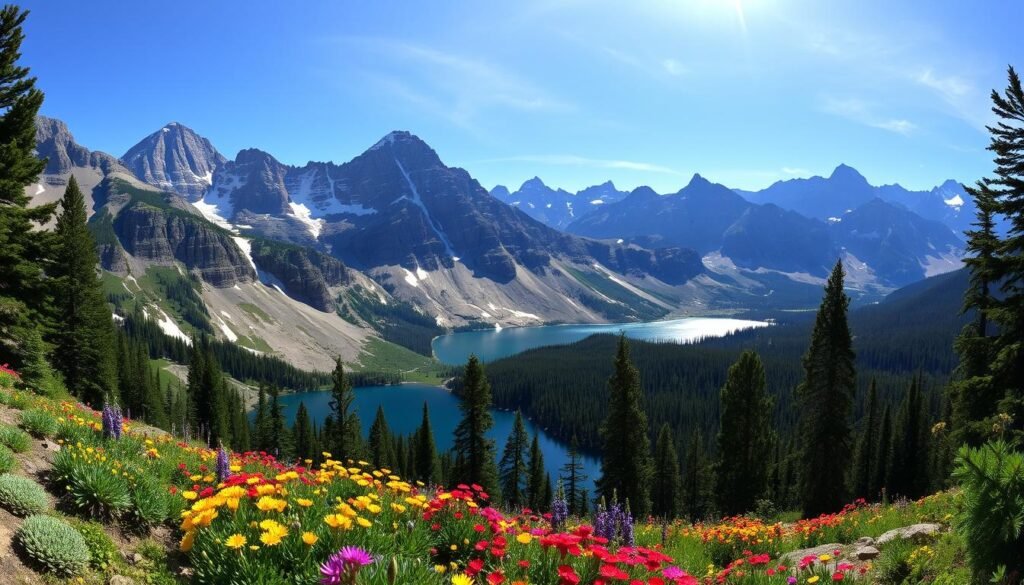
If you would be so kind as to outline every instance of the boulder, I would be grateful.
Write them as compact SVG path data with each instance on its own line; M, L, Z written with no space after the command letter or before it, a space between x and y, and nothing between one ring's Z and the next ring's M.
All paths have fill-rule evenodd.
M878 549L871 545L859 546L852 554L852 557L858 560L863 561L875 559L879 556L880 552Z
M879 545L883 545L896 539L909 540L918 543L930 541L942 529L942 525L933 523L921 523L899 528L897 528L886 532L876 539L875 543Z

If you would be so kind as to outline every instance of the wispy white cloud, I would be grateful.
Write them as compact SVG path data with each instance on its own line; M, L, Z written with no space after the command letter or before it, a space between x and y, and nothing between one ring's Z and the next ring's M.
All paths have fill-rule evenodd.
M827 97L821 105L822 111L831 114L842 117L861 124L904 135L908 135L916 129L916 125L908 120L900 118L892 118L878 115L872 105L858 98L843 98Z
M387 92L435 114L439 114L462 126L472 126L479 115L490 109L508 109L525 112L567 112L575 110L575 106L554 96L531 81L482 58L382 37L344 37L329 40L346 45L346 49L371 53L374 62L373 69L369 74Z
M669 58L662 61L662 67L669 75L676 76L682 75L687 72L687 68L680 62L674 59Z
M556 166L578 166L595 168L625 170L643 172L677 175L683 175L679 171L665 166L651 163L635 161L614 159L602 159L586 157L575 155L519 155L515 156L488 159L475 162L481 163L498 162L524 162Z
M793 176L809 176L813 172L808 169L800 167L791 167L785 166L781 168L782 173Z

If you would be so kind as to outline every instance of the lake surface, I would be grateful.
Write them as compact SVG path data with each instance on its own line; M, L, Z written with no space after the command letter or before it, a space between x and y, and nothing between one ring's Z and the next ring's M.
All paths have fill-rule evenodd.
M651 341L667 341L681 343L693 342L704 338L723 336L739 330L768 326L767 322L724 318L685 318L672 320L634 323L608 324L559 325L510 328L452 333L434 338L432 345L433 353L440 362L451 365L462 365L472 353L486 363L538 347L573 343L591 335L603 333L625 334L627 338Z
M358 410L364 437L367 436L378 406L382 406L391 431L397 434L408 435L414 432L421 424L423 403L428 405L432 427L438 451L451 449L453 441L453 432L461 417L458 398L444 389L436 386L420 384L404 384L393 386L369 387L356 387L354 405ZM285 394L280 398L287 421L293 421L300 403L304 403L312 418L319 426L330 412L330 393L324 391ZM540 430L539 444L544 456L545 465L555 484L561 472L562 466L568 462L568 447ZM487 436L495 440L498 459L513 426L514 412L492 410L494 425ZM600 468L598 459L583 456L584 473L590 477L586 488L594 494L592 482L598 478ZM526 419L526 427L531 437L539 429L530 421Z

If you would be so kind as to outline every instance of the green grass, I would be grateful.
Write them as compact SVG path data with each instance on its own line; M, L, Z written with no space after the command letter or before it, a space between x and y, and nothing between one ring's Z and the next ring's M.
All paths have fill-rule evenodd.
M269 324L274 322L272 318L264 311L254 304L248 303L240 303L238 307L252 316Z
M390 342L385 341L379 338L372 337L363 346L359 359L359 364L352 364L356 371L369 372L401 372L404 381L434 384L440 384L443 380L442 369L437 361Z
M254 335L250 336L239 336L235 343L240 346L249 348L268 354L274 353L273 348L264 340L257 336Z

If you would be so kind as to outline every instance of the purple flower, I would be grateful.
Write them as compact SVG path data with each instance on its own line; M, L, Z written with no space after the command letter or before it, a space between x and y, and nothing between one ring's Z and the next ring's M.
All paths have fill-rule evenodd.
M561 529L569 515L568 503L564 500L564 493L560 484L556 496L552 503L551 510L551 518L552 528L556 531L562 530Z
M354 583L356 574L360 568L374 562L373 556L359 547L347 546L335 553L320 567L322 578L320 582L323 585L334 585Z
M672 579L678 579L686 575L685 571L675 566L666 567L662 572L662 573L665 578Z
M110 439L119 439L122 433L123 425L123 417L120 408L115 404L107 403L102 410L102 429L104 437Z
M622 545L632 548L635 547L634 526L633 518L627 506L622 518L622 522L620 526Z
M219 483L225 481L231 476L229 455L222 445L218 449L216 464L216 470Z

